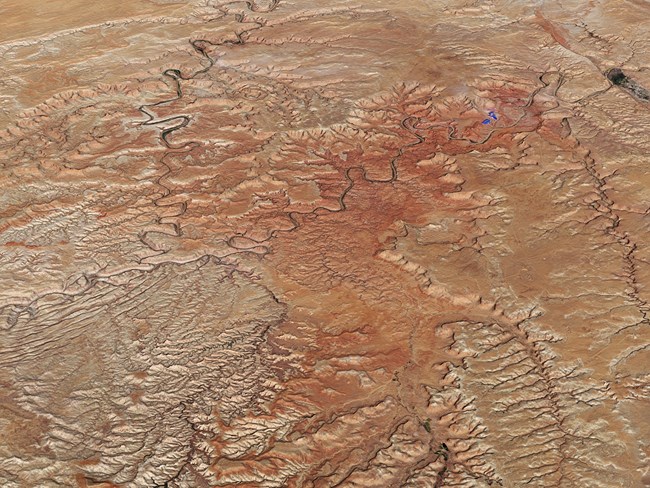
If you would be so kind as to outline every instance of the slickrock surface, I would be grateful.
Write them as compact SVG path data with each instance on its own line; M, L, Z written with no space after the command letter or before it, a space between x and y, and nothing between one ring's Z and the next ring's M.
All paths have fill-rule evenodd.
M480 1L454 0L251 0L244 2L209 0L0 1L0 347L0 486L7 488L396 487L650 487L650 333L650 31L648 2L637 0Z

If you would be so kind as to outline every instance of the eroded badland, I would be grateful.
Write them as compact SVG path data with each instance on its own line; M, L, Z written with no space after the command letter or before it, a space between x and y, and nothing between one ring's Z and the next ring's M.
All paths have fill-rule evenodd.
M0 0L0 325L0 484L4 487L316 487L649 487L649 355L650 271L650 63L647 1L317 1L34 1Z

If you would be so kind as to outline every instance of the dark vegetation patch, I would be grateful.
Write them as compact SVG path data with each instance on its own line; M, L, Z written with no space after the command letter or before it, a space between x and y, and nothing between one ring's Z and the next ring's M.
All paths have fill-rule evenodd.
M624 85L630 82L629 78L625 75L621 69L617 68L613 68L607 72L607 77L613 84L618 85Z
M650 101L650 92L645 88L630 78L619 68L612 68L606 72L606 75L612 84L620 86L626 90L637 99L645 101Z

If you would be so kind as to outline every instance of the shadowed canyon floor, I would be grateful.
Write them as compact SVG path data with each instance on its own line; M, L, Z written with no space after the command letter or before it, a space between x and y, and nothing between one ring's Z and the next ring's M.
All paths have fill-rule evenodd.
M650 62L647 1L325 1L111 0L107 2L0 0L0 189L0 486L10 488L385 487L650 487L650 101Z

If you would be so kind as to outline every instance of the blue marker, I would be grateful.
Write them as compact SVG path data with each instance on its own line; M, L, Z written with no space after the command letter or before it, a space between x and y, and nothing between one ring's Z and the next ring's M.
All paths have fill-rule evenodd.
M495 120L497 120L497 116L496 116L495 112L491 111L487 113L489 114L488 115Z
M490 119L486 119L482 121L482 124L486 125L490 123L491 122Z

